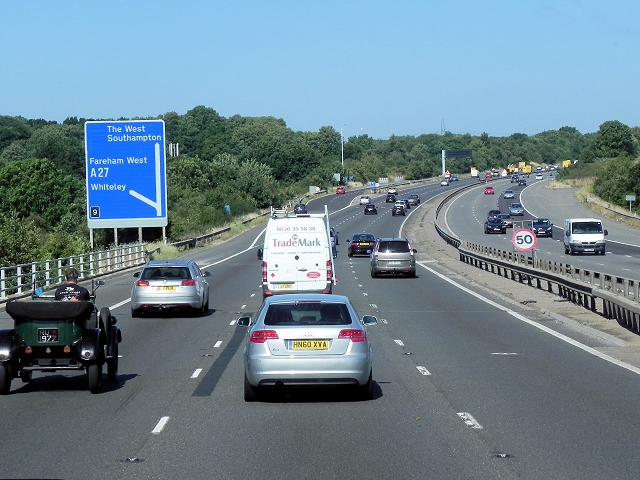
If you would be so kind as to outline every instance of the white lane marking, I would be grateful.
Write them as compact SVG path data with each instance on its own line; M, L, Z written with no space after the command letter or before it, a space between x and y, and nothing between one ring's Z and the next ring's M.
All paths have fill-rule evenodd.
M508 314L521 321L537 328L584 351L602 359L640 375L640 368L627 364L619 360L598 351L573 339L555 331L545 326L527 318L510 309L495 302L463 286L425 265L421 261L417 263L430 272L442 279L471 295L488 304Z
M426 376L431 375L429 371L423 366L416 366L417 369L422 375Z
M370 307L374 309L377 309L378 308L376 304L370 304Z
M368 293L364 292L363 293L364 296L368 296Z
M126 304L130 302L131 299L129 298L124 300L109 307L110 311L111 309L115 309Z
M240 309L242 310L246 308L246 304L243 304Z
M388 323L386 319L381 319L381 323L386 324Z
M214 344L213 348L219 348L222 343L222 341L218 341Z
M197 368L193 373L190 378L195 379L193 378L197 378L202 371L202 368Z
M518 353L502 352L494 352L490 354L493 355L500 355L507 356L514 355L512 356L519 355Z
M456 414L465 422L465 424L475 429L481 429L483 428L475 419L472 415L466 412L460 412Z
M397 339L398 340L394 340L395 343L401 346L404 346L404 344L401 340Z
M169 420L171 418L167 416L161 418L151 433L153 434L157 434L161 433L164 428Z
M249 296L252 297L256 296L255 295L255 293L253 293Z
M237 320L232 320L229 325L233 326L234 324L235 326L236 321Z

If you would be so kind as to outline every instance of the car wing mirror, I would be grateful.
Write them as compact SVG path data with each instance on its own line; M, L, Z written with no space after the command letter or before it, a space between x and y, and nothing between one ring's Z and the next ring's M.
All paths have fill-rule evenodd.
M204 271L203 274L204 277L211 277L212 275L210 271Z
M374 316L368 315L364 315L362 319L362 323L366 326L375 325L377 324L377 318Z
M565 236L569 237L570 236L570 232L568 231L566 231L565 234Z
M139 277L141 272L137 271L139 272L135 272L134 271L133 276L137 278L138 277Z
M606 229L604 229L604 235L607 236L608 236L608 230Z
M263 258L263 249L261 248L259 248L256 255L258 260L262 260Z
M247 327L251 325L251 317L249 316L244 316L237 319L237 326L242 327Z
M417 249L414 249L412 250L414 254L417 253Z

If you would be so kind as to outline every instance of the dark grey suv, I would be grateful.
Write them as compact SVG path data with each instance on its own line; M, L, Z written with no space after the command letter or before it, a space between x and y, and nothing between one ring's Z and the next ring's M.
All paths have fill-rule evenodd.
M410 277L415 277L416 273L415 260L415 256L416 250L412 248L407 238L379 238L374 245L371 255L371 277L375 278L381 274L404 274Z

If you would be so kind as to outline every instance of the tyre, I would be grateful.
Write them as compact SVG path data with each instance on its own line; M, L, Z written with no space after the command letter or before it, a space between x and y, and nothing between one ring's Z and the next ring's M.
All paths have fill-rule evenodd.
M564 252L565 254L569 254L569 250L565 244L564 248Z
M257 393L257 388L255 388L249 383L245 372L244 381L244 398L245 402L250 402L257 401L259 398L258 391Z
M24 383L27 383L31 381L32 379L32 371L28 371L22 370L20 375L21 379Z
M372 270L371 271L371 277L373 278L377 278L378 274Z
M138 310L131 308L131 317L134 318L140 317L140 313L139 310Z
M112 324L110 311L108 307L104 307L100 309L99 316L99 320L100 328L104 329L105 336L107 345L110 345L111 341L112 329Z
M11 367L9 363L5 362L0 364L0 395L4 395L10 393L10 388L12 377Z
M359 397L363 400L373 400L373 389L372 372L371 372L368 379L367 383L363 385L358 387L359 391Z
M347 255L349 256L347 257L352 257L352 253L350 252L349 251Z
M100 364L92 364L87 367L87 374L90 392L93 394L99 393L101 389L102 365Z
M410 278L415 278L416 276L416 272L414 271L410 272L409 272L407 276Z
M108 359L106 363L107 363L107 377L110 382L117 382L118 362L118 356L119 350L118 343L115 341L114 346L112 353L112 358Z
M200 308L196 310L198 318L199 317L204 317L206 314L208 310L208 308L206 304L205 305L204 300L203 298L203 302Z

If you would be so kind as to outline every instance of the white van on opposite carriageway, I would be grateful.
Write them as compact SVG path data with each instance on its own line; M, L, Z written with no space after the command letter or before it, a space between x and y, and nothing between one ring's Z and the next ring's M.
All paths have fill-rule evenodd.
M266 228L264 244L262 251L262 277L263 297L279 294L292 293L332 293L332 287L336 282L331 245L329 234L328 211L325 204L325 212L321 214L293 214L273 209Z
M573 255L575 253L591 253L605 255L605 238L608 234L608 230L604 229L600 220L592 218L576 218L572 219L565 219L563 239L565 254Z

